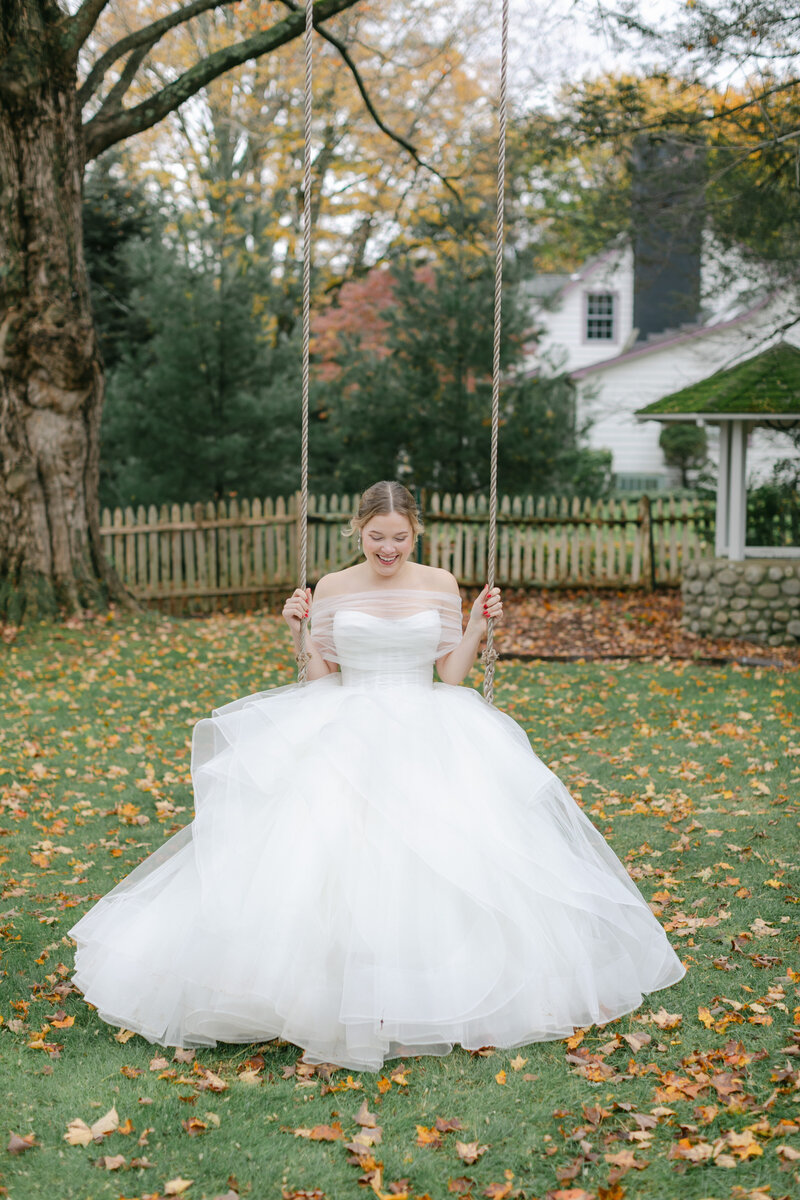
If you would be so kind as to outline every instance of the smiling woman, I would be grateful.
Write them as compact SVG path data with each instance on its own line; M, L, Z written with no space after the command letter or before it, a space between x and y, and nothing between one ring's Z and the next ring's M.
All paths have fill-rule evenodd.
M296 589L283 611L297 645L302 624L311 615L308 681L256 693L225 704L195 726L191 745L196 818L93 907L71 930L78 944L75 981L103 1018L165 1045L198 1046L282 1037L303 1047L305 1060L378 1071L386 1058L412 1054L444 1055L454 1047L514 1046L571 1035L573 1027L607 1022L638 1007L644 994L677 982L685 970L626 870L557 777L534 753L523 729L474 690L458 686L473 663L489 619L503 614L498 588L483 588L462 631L461 600L454 576L409 559L420 522L411 494L398 483L382 481L365 492L353 525L364 541L364 561L323 578L315 590Z
M424 530L414 499L405 487L396 482L382 481L369 488L362 496L357 516L351 520L348 532L358 531L359 545L364 551L367 561L377 568L400 568L412 551L417 538Z

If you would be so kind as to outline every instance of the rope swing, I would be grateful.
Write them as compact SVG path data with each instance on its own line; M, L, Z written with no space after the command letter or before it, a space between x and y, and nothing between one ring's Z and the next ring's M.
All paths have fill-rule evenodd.
M305 53L304 98L303 244L302 371L301 416L301 468L299 510L298 587L307 588L308 511L308 449L309 415L311 234L311 161L313 0L307 0L305 7L304 49ZM498 149L495 248L495 282L492 378L489 521L487 557L487 584L494 587L497 555L497 501L502 277L504 244L504 217L509 1L502 0L500 85L498 115ZM497 652L494 646L494 620L489 617L485 650L481 655L484 668L483 696L490 703L494 703L494 677ZM303 617L300 626L300 647L297 655L299 683L306 683L310 656L306 648L307 618Z
M301 453L298 566L299 588L307 588L308 506L309 379L310 369L310 303L311 249L311 136L313 67L312 50L313 26L313 1L307 0L305 7L305 25L304 40L305 60L304 93L303 252L302 366L301 419ZM300 628L300 646L296 657L298 664L298 683L307 683L307 670L310 657L306 647L307 618L302 617Z
M505 152L506 148L508 36L508 0L502 0L500 93L499 98L497 192L495 247L495 279L492 386L489 525L487 557L487 582L490 588L494 586L496 569L498 445L500 381L501 304L504 238ZM489 617L486 644L482 657L484 672L483 696L490 703L494 702L494 677L497 652L494 646L494 620Z

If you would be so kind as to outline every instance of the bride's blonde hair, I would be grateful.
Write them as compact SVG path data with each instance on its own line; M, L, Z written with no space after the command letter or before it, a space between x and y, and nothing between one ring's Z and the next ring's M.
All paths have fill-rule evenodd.
M384 480L376 483L365 490L360 499L357 512L343 532L348 536L361 531L373 517L395 511L409 519L414 539L422 533L423 525L416 502L411 492L398 481L389 481Z

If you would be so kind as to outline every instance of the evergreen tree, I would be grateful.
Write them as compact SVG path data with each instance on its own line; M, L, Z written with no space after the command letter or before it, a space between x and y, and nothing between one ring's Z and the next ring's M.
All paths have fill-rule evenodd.
M154 203L149 200L141 183L126 177L118 155L111 150L90 166L85 176L83 203L83 242L90 287L92 311L100 349L106 370L112 370L132 343L145 341L151 336L146 322L132 305L135 275L129 248L154 236L163 224Z
M364 480L401 475L417 487L470 494L488 489L489 473L494 284L492 259L465 241L440 252L436 263L418 267L409 257L392 267L390 297L370 324L325 329L326 358L322 372L325 381L316 383L312 470L318 490L352 491L364 486ZM575 428L575 389L569 378L529 379L523 374L524 342L531 334L528 304L512 282L504 291L501 354L502 386L499 464L503 491L546 493L571 490L576 477L595 494L607 485L607 461L580 447L582 431Z
M300 351L295 339L276 333L262 307L267 283L252 264L201 257L192 261L158 237L130 250L128 265L136 283L132 299L148 330L149 338L128 345L110 376L102 430L102 502L109 505L209 500L237 493L247 497L288 492L298 485Z

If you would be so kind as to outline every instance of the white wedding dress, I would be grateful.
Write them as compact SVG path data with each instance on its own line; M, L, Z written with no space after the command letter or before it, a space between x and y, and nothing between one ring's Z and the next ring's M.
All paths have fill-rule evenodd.
M433 682L433 661L458 643L462 631L459 599L442 593L384 589L315 602L311 632L318 649L341 670L319 680L262 691L228 703L195 725L191 747L196 817L90 909L70 932L77 942L75 982L103 1019L170 1047L260 1041L279 1036L305 1049L305 1060L377 1071L388 1056L448 1053L454 1045L511 1047L570 1035L574 1027L607 1022L638 1007L644 994L674 984L686 972L644 899L612 850L549 768L535 755L522 728L470 688Z

